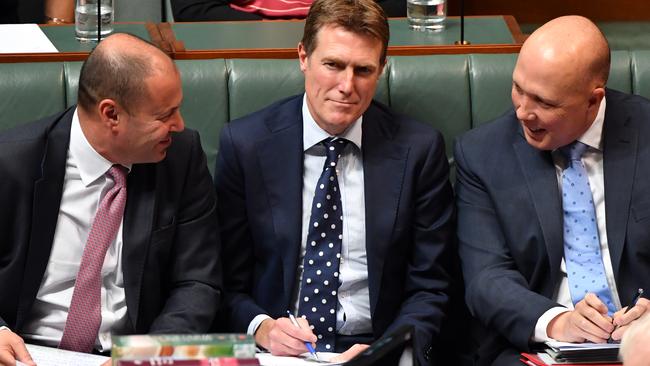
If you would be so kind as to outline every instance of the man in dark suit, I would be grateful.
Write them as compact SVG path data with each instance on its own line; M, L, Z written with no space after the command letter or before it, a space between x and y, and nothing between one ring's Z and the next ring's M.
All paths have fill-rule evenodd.
M448 180L448 166L441 134L425 125L395 114L372 98L384 66L388 36L388 26L384 13L373 0L316 0L312 6L298 50L301 68L305 77L305 94L282 100L258 112L231 123L222 130L215 178L224 255L229 259L224 265L224 329L253 333L258 344L275 354L296 355L307 351L304 342L315 342L317 350L342 352L355 344L367 344L402 324L415 327L415 355L422 364L426 362L436 341L448 298L449 274L443 263L453 236L452 192ZM300 329L287 320L287 310L299 317ZM345 356L350 357L365 348L357 345Z
M466 285L466 300L469 308L486 333L479 354L479 364L519 365L518 353L530 349L531 343L552 340L575 342L606 342L609 337L619 340L629 324L646 312L648 301L643 299L624 316L623 311L637 289L650 285L650 227L646 221L650 191L650 146L643 140L650 138L650 103L643 98L605 89L610 66L610 52L605 38L595 25L585 18L573 16L555 19L535 31L522 47L513 75L512 96L514 109L493 122L471 131L459 138L455 146L458 177L457 192L459 249Z
M184 123L179 111L182 95L180 76L170 58L152 45L130 35L116 34L101 42L86 61L80 74L78 104L59 114L0 134L0 198L5 208L0 214L0 295L0 364L13 364L15 360L32 363L22 341L86 352L110 350L110 334L137 333L187 333L208 331L221 297L219 243L216 225L216 200L197 132L183 131Z

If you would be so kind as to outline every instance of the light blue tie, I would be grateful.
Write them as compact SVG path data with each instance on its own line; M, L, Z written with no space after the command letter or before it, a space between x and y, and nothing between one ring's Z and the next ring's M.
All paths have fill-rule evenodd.
M577 141L560 149L567 161L567 166L562 175L562 189L564 217L564 252L571 297L574 305L583 299L588 292L595 293L608 308L610 316L616 311L606 277L600 247L600 243L593 200L587 174L581 158L586 149L587 145Z

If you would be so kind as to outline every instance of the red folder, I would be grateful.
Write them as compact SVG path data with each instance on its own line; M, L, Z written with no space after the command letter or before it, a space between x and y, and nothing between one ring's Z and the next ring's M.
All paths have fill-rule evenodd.
M536 354L526 353L521 353L520 361L524 364L531 366L546 366L549 365L545 363ZM567 366L620 366L623 362L618 362L616 363L570 363L572 364L566 363L554 363L550 365Z

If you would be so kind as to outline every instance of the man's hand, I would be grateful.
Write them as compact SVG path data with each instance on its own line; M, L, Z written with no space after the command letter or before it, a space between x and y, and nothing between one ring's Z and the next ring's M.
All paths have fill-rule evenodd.
M267 319L261 323L255 334L255 342L269 351L274 355L285 356L293 356L308 352L304 342L310 342L315 345L317 338L312 332L306 319L300 317L296 318L301 327L299 328L292 324L289 318Z
M329 362L343 363L349 361L360 353L366 350L370 346L366 344L355 344L347 350L341 354L330 359Z
M28 365L35 366L35 364L26 348L22 338L8 329L2 329L0 332L0 365L15 365L16 361L19 361Z
M625 313L627 307L620 310L615 313L613 317L613 323L617 328L612 332L611 336L613 340L620 341L623 335L631 323L642 316L650 307L650 300L643 298L639 298L635 306Z
M614 324L612 324L612 318L607 315L607 306L599 300L595 294L589 292L585 298L576 304L575 310L563 313L554 318L549 324L547 328L547 333L549 337L559 341L581 343L588 340L594 343L606 343L611 334L614 330Z

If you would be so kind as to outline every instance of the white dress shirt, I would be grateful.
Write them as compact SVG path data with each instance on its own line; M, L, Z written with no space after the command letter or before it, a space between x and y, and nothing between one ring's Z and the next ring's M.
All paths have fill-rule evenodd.
M94 150L83 134L76 110L72 121L64 182L60 207L49 261L28 320L23 330L23 336L26 340L57 347L61 339L73 293L75 281L88 235L99 204L104 195L115 184L105 174L113 164ZM108 249L102 269L101 308L102 320L96 347L100 352L111 348L110 330L120 330L123 326L127 313L122 267L122 225L121 223L116 239Z
M351 141L344 150L338 163L338 178L343 214L343 235L339 273L340 286L338 291L337 322L336 329L338 334L351 335L372 333L370 311L366 243L364 184L361 143L362 139L362 116L338 137ZM302 234L301 248L295 282L296 286L293 290L293 313L298 314L299 292L303 270L303 259L305 254L312 204L317 183L321 175L326 158L326 150L321 141L332 136L318 126L308 109L304 96L302 109L303 125L303 147L304 151L303 170ZM253 335L261 322L269 317L265 315L257 315L249 325L248 333Z
M587 145L588 147L582 158L587 174L592 193L600 242L601 253L604 265L606 278L611 291L614 304L620 310L621 305L617 290L608 244L606 225L606 216L603 161L602 133L606 104L605 98L602 99L596 118L589 129L577 140ZM533 341L540 342L551 340L548 336L546 331L550 321L560 314L574 309L570 293L565 261L562 259L560 270L561 278L555 293L553 300L562 306L549 309L539 318L535 328ZM561 195L561 174L565 165L564 158L559 150L555 150L552 154L556 170L558 185Z

